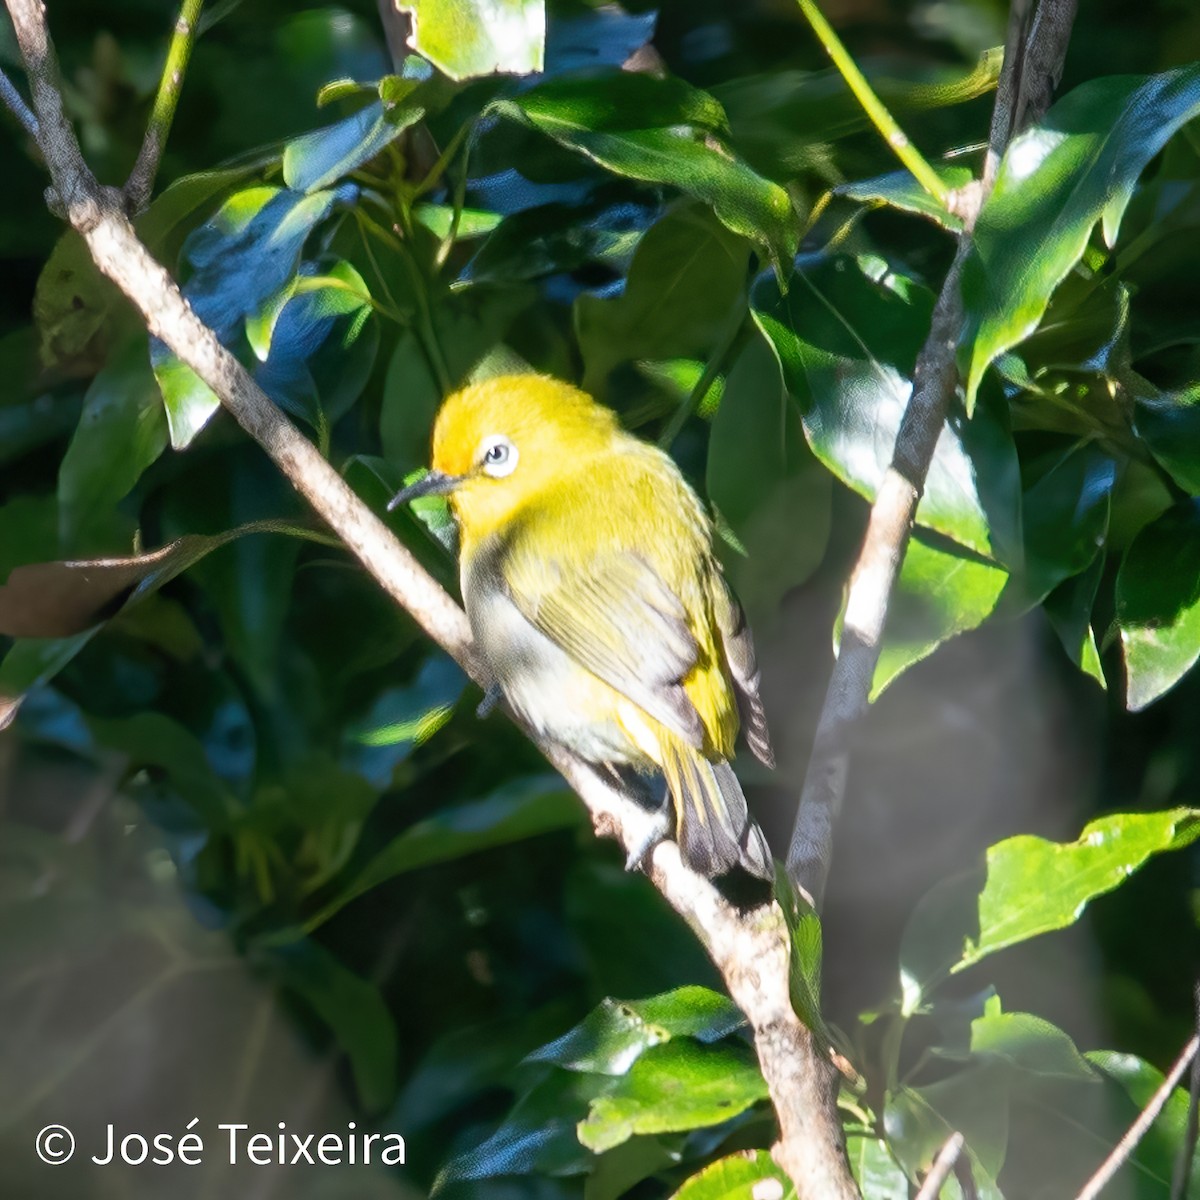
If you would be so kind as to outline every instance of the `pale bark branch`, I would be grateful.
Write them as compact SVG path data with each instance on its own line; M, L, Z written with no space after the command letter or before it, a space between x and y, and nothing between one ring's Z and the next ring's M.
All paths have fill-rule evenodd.
M53 182L54 205L83 236L98 267L121 288L141 314L147 326L218 395L222 403L390 595L411 614L425 632L483 685L488 676L473 649L465 614L260 389L239 362L198 319L167 272L141 244L128 218L122 193L99 185L85 164L79 144L64 116L56 62L40 0L6 0L27 70L41 129L40 146ZM732 906L711 882L687 868L673 842L662 842L650 853L647 870L655 886L695 932L718 967L732 998L747 1017L780 1127L774 1156L795 1184L800 1200L854 1200L859 1195L849 1170L836 1103L838 1073L790 1006L789 940L782 912L774 902L747 912ZM598 833L616 837L626 846L645 844L654 823L654 815L587 764L550 743L537 744L585 802Z
M789 876L820 910L832 856L833 831L846 791L853 734L867 710L891 596L902 563L932 458L959 381L956 355L963 314L959 277L969 251L974 221L993 181L987 170L983 182L965 197L958 210L965 224L952 262L934 308L930 331L915 366L912 392L897 435L892 461L871 508L866 534L848 586L843 633L819 721L786 861ZM1058 79L1076 0L1041 0L1028 41L1019 54L1007 53L998 88L998 105L1010 105L1030 116L1052 88L1046 78ZM1005 138L1020 127L1009 120ZM1049 41L1045 50L1034 43L1041 36Z
M914 1200L936 1200L958 1161L965 1147L965 1140L962 1132L954 1132L943 1145Z
M1078 1194L1075 1200L1095 1200L1129 1158L1156 1120L1200 1048L1200 1038L1193 1034L1160 1086L1103 1163Z

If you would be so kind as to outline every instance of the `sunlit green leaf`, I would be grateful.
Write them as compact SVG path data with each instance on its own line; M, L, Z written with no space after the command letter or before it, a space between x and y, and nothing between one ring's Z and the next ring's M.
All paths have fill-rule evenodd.
M1190 500L1169 510L1142 531L1127 550L1117 577L1117 614L1126 668L1126 704L1130 710L1141 710L1174 686L1200 658L1200 501Z
M673 1196L671 1200L745 1200L749 1197L765 1196L769 1193L773 1200L794 1200L796 1192L788 1176L776 1165L769 1152L764 1150L747 1150L717 1160L687 1180ZM878 1192L867 1192L873 1200L890 1200ZM907 1196L906 1189L897 1200Z
M833 189L834 194L873 205L885 205L928 218L947 229L956 232L962 229L962 220L934 197L907 171L899 171L867 180L843 184ZM972 180L973 176L969 167L950 167L934 168L948 191L961 188Z
M1015 138L1005 153L994 188L976 223L972 252L962 275L967 328L959 347L970 407L985 369L1003 351L1019 343L1033 331L1045 311L1050 295L1080 259L1096 222L1102 222L1105 242L1112 247L1138 176L1176 130L1200 110L1200 67L1193 65L1154 76L1117 76L1087 81L1054 105L1038 125Z
M587 1117L579 1124L579 1138L584 1145L597 1152L612 1148L635 1134L649 1134L698 1128L725 1122L766 1096L766 1085L750 1052L723 1046L704 1047L684 1038L646 1049L614 1087L592 1101Z
M411 14L414 25L409 44L452 79L465 79L499 72L521 74L542 71L546 26L544 0L397 0L400 10Z

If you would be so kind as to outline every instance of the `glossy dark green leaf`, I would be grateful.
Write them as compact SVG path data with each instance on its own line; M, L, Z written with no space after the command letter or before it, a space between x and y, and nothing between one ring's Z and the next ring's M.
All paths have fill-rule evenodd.
M678 1037L689 1037L701 1042L717 1041L744 1025L745 1019L732 1002L719 993L697 986L688 986L639 1001L622 1001L606 998L584 1020L561 1037L531 1053L526 1061L550 1063L569 1070L624 1076L643 1051Z
M159 261L173 265L192 226L209 216L223 194L246 178L253 170L252 164L189 174L173 181L154 200L149 207L134 223L139 236Z
M785 385L801 406L806 434L815 453L845 484L872 500L890 462L896 434L911 388L910 379L916 356L928 332L933 296L923 287L874 258L839 256L796 272L785 295L765 276L755 286L752 299L756 320L772 342L782 365ZM970 421L959 411L953 414L939 440L916 521L983 555L1002 558L1017 538L1019 503L1016 457L1010 436L984 405Z
M1053 106L1039 125L1015 138L1005 153L994 188L979 217L962 281L967 324L960 348L969 405L973 403L984 370L1003 351L1019 343L1035 329L1053 292L1081 257L1097 221L1102 223L1105 242L1112 247L1137 178L1171 135L1200 110L1200 67L1193 65L1154 76L1117 76L1087 81Z
M183 257L193 270L183 291L195 311L226 345L237 345L245 318L256 316L296 275L305 241L318 223L325 219L339 199L348 199L354 189L346 184L341 191L322 191L308 195L285 189L257 186L234 193L211 219L191 233L184 244ZM184 449L220 406L215 394L160 341L151 343L151 361L164 397L173 448Z
M497 73L526 74L543 70L546 25L544 0L405 0L399 6L401 11L411 13L414 28L408 42L422 55L452 79L460 80Z
M59 468L58 491L63 550L79 552L127 548L134 521L117 513L116 505L129 493L143 473L166 449L168 433L161 395L147 358L145 340L140 338L98 373L86 393L78 426Z
M319 430L339 419L358 398L373 367L380 337L366 283L350 263L340 260L320 269L306 266L262 317L247 323L248 338L261 363L254 372L256 381L280 407Z
M577 1175L589 1171L594 1163L594 1154L579 1142L575 1126L586 1112L589 1101L613 1086L608 1077L555 1070L521 1098L493 1135L447 1162L435 1179L431 1193L435 1196L451 1183L513 1175Z
M1193 495L1200 495L1200 388L1177 393L1135 398L1135 429L1157 459L1181 488Z
M1105 569L1105 555L1096 556L1085 571L1060 585L1045 598L1043 608L1071 661L1085 673L1095 679L1103 689L1107 687L1091 622L1097 591Z
M934 197L908 171L898 171L871 179L838 185L832 190L834 194L875 206L884 205L927 218L947 229L956 232L962 229L962 219L950 211ZM968 167L934 167L934 169L948 190L960 189L972 180L974 174Z
M1050 931L1066 928L1075 923L1091 900L1119 886L1153 855L1189 845L1200 835L1200 811L1182 808L1158 812L1115 814L1089 823L1075 842L1057 843L1027 835L1009 838L988 848L985 870L977 869L939 883L920 900L904 933L901 946L901 970L905 1012L915 1011L941 977L964 970L995 952Z
M673 77L661 78L642 73L620 72L579 78L551 80L515 98L496 103L498 111L524 121L609 170L643 182L673 186L707 203L728 228L763 247L780 274L790 261L797 243L797 222L787 191L754 171L727 148L725 115L715 99Z
M764 1197L768 1195L775 1200L795 1200L795 1188L787 1176L776 1164L767 1150L746 1150L717 1160L689 1178L673 1195L672 1200L745 1200L749 1197ZM867 1192L872 1200L890 1200L890 1198L875 1192ZM906 1200L906 1189L896 1200Z
M616 297L579 296L575 306L575 327L585 366L583 387L593 395L604 395L612 370L623 362L684 357L707 358L740 315L749 264L749 245L696 206L683 206L668 213L644 234L633 256L624 290Z
M774 618L782 596L809 577L824 557L829 534L832 491L830 475L814 456L805 441L798 409L784 390L777 361L762 336L756 335L740 356L727 381L709 441L706 477L708 495L722 522L731 530L742 552L725 556L727 573L754 626Z
M426 116L426 109L420 84L414 80L405 80L411 87L407 95L395 98L389 103L380 100L327 127L302 135L289 142L283 152L283 178L288 187L300 192L311 192L328 187L380 153L406 130Z
M703 1046L684 1038L646 1049L614 1087L592 1101L587 1117L579 1124L579 1141L595 1152L607 1150L638 1134L651 1134L707 1127L726 1121L767 1096L766 1085L750 1051L723 1045Z
M576 827L583 821L583 811L578 801L557 776L526 776L509 782L484 799L448 806L404 831L377 853L336 897L305 924L305 931L313 930L354 899L387 880L404 873L551 832Z
M288 987L294 989L332 1031L340 1048L349 1060L361 1104L367 1112L378 1112L392 1100L396 1090L397 1037L394 1021L378 988L349 969L327 949L312 941L271 951L267 957Z
M1127 550L1116 581L1117 617L1125 662L1127 707L1137 712L1172 688L1200 658L1200 501L1190 500L1172 508L1140 532Z
M889 607L881 651L872 683L871 699L876 698L898 675L952 637L978 627L994 611L1010 578L1006 570L948 543L917 533L910 539Z
M1117 465L1112 456L1091 442L1073 448L1023 494L1023 519L1025 569L1019 581L1024 603L1039 603L1057 585L1087 568L1101 550L1108 527L1112 492L1117 478Z

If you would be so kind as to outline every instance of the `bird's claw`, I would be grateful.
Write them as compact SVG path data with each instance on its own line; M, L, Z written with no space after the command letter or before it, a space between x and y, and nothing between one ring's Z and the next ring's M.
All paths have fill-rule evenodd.
M489 716L503 698L503 693L499 684L493 682L487 688L483 697L476 710L476 718L483 719Z
M629 847L624 868L630 872L645 868L648 857L656 846L669 837L671 830L671 819L669 813L665 807L655 814L646 834L638 841Z

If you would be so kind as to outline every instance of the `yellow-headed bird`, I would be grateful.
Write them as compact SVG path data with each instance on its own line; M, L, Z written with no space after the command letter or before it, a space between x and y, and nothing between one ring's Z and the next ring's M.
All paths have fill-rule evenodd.
M510 706L533 730L591 762L625 765L664 775L676 816L676 835L686 862L707 876L720 875L736 865L770 879L771 855L730 766L741 713L752 752L769 767L773 762L751 636L713 553L711 524L700 501L668 455L621 429L613 412L574 387L547 377L517 374L469 386L446 399L435 423L431 471L392 500L392 506L423 495L446 494L460 530L461 590L474 638Z

